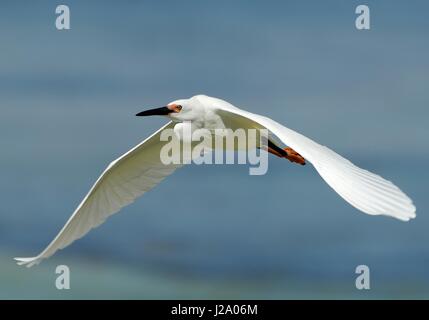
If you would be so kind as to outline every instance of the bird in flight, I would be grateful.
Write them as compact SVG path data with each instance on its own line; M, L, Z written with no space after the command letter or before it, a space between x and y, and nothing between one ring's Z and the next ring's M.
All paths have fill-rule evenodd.
M330 149L284 126L269 118L242 110L223 100L203 95L199 95L186 99L176 100L163 107L140 112L136 116L146 116L161 115L170 118L169 122L142 142L109 164L51 243L38 256L25 258L15 258L18 264L30 267L53 255L56 251L64 248L102 223L110 216L154 187L183 164L172 163L167 165L160 160L160 152L165 143L160 138L163 131L167 129L179 130L184 122L190 122L193 126L210 130L221 128L268 130L270 138L265 149L270 153L301 165L310 162L328 185L350 204L361 211L370 215L386 215L405 221L415 218L416 209L410 198L391 182L375 174L360 168ZM283 148L270 137L275 137L288 147Z

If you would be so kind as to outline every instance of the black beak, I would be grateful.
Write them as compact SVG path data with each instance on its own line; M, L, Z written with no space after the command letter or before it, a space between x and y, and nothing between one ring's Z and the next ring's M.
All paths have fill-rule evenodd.
M167 115L173 111L166 106L163 107L157 108L144 111L137 113L136 116L145 116L162 115Z

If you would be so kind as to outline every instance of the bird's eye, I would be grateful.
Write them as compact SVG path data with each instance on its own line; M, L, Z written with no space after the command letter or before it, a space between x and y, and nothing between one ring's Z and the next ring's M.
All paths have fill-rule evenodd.
M177 112L180 112L182 110L182 106L181 105L177 105L176 108Z

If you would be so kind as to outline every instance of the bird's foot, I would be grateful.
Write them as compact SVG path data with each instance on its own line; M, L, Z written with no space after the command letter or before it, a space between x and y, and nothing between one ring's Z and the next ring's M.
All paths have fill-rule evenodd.
M290 161L293 162L303 165L307 164L306 163L305 159L298 153L296 151L289 147L287 147L283 149L287 154L285 157L286 158Z

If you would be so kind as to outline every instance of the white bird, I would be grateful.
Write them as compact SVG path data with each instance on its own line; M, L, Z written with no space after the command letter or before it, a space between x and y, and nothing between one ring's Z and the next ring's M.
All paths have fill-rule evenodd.
M184 121L190 121L193 126L210 130L220 128L267 129L270 135L276 137L283 143L290 147L283 149L269 139L267 150L271 153L305 165L305 159L309 161L329 186L351 205L363 212L372 215L386 215L405 221L415 217L416 209L410 198L391 182L375 174L360 168L330 149L266 117L242 110L223 100L203 95L198 95L191 98L176 100L163 107L138 113L137 116L163 115L168 117L172 120L142 142L114 161L103 172L55 238L38 256L26 258L15 258L20 265L32 266L51 256L58 250L64 248L102 223L110 216L148 191L182 165L178 164L164 165L160 159L160 150L165 143L160 140L161 132L166 129L179 128Z

